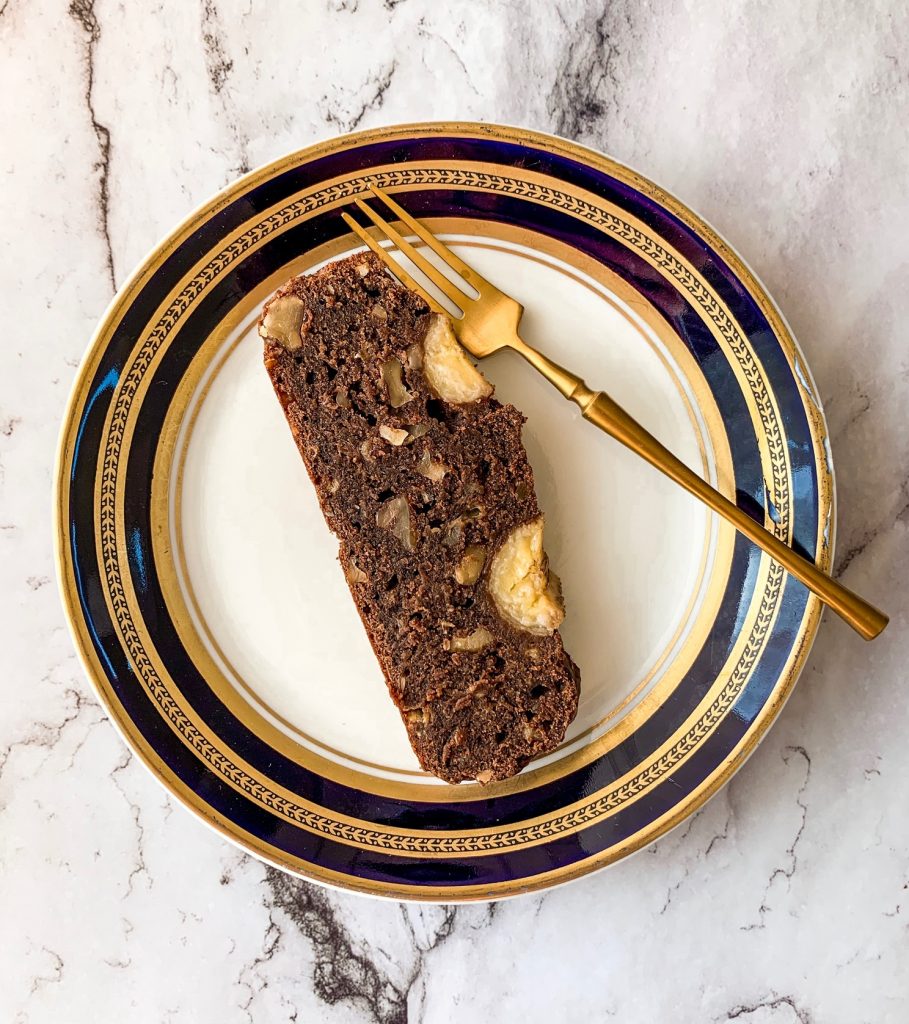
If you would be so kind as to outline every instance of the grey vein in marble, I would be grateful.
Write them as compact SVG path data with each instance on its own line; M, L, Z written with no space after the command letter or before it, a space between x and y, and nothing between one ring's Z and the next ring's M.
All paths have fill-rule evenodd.
M97 138L99 155L93 169L98 176L97 198L99 225L107 250L107 264L112 290L116 290L116 277L109 222L109 182L111 155L111 136L110 129L98 121L93 103L95 48L100 36L100 26L94 10L94 0L73 0L69 8L69 13L80 25L86 37L85 50L86 77L85 102L92 128Z

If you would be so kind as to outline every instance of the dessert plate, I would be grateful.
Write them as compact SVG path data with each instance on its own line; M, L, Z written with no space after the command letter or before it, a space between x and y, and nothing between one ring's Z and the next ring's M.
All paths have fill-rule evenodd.
M57 549L63 597L78 650L102 701L133 750L172 793L221 833L268 862L311 879L375 895L449 902L507 896L573 879L648 844L697 808L730 777L757 743L790 693L818 627L820 603L770 559L643 462L580 420L579 413L517 357L503 352L482 364L501 397L526 413L525 439L547 521L547 546L569 608L562 637L583 672L580 711L561 748L505 783L449 786L420 772L346 589L329 532L263 368L255 321L264 299L288 278L358 248L339 214L372 181L392 193L483 274L525 304L525 339L612 395L679 456L824 568L832 557L833 488L824 421L808 369L780 314L736 254L684 205L627 168L572 143L519 129L435 122L348 135L287 157L244 177L201 208L149 255L106 312L80 369L62 432L57 481Z

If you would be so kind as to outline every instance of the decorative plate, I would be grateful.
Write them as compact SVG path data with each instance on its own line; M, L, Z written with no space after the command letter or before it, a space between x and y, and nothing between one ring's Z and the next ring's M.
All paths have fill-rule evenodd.
M526 308L526 339L618 399L677 454L824 568L831 559L834 493L823 417L805 362L779 313L743 262L701 219L649 181L603 156L551 136L489 125L433 123L358 133L301 151L246 176L197 211L146 259L106 312L79 372L61 438L57 487L57 541L62 595L86 671L127 743L170 791L221 833L272 864L317 881L382 896L450 902L503 897L575 878L646 845L689 815L730 777L761 738L793 687L818 626L820 603L774 562L630 453L579 419L579 413L517 357L504 352L483 363L499 394L526 413L525 437L547 521L547 547L566 594L565 644L583 671L580 711L562 747L506 783L450 787L420 772L335 562L336 550L263 368L255 321L263 301L286 279L357 248L339 214L371 181L383 186Z

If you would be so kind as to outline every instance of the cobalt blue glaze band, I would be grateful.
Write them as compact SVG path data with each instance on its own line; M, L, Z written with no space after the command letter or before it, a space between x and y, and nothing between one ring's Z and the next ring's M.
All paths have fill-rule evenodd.
M703 274L745 331L760 360L778 404L792 466L794 535L799 546L813 556L818 529L818 484L810 429L799 388L786 356L764 314L722 258L689 227L649 197L600 170L543 150L495 140L429 137L373 143L314 160L264 182L208 220L165 259L126 312L97 370L81 418L72 466L70 500L71 544L80 602L99 658L127 714L171 769L214 808L250 832L291 855L342 872L416 885L494 884L504 878L522 878L581 860L636 833L703 783L740 740L772 694L806 610L806 592L798 582L787 580L770 641L731 713L687 761L640 799L593 826L548 843L491 856L433 860L407 859L339 844L278 818L209 771L179 740L152 704L123 651L118 629L108 615L95 545L94 488L105 418L129 353L164 296L197 259L248 218L325 179L380 164L441 159L529 167L593 192L649 224ZM470 828L511 823L553 811L613 782L664 741L696 706L735 642L737 611L753 594L758 566L756 551L740 539L736 543L732 572L714 632L684 680L650 719L609 754L574 774L521 794L454 804L413 804L376 797L319 777L271 749L222 705L181 645L162 599L151 547L148 508L152 467L163 420L177 384L197 349L240 296L303 251L346 232L336 212L328 212L289 229L228 271L192 310L180 334L163 359L141 410L126 469L125 528L129 543L129 567L141 609L167 667L205 721L232 747L278 783L332 810L366 820L426 830ZM408 193L406 203L416 215L478 217L515 224L570 243L623 277L664 315L698 360L729 430L737 490L763 510L764 482L753 426L728 362L700 317L640 257L604 233L557 210L508 196L439 188Z
M141 611L147 622L155 622L155 643L173 678L207 722L214 724L233 750L243 750L245 759L283 786L312 799L314 790L319 790L323 804L340 813L392 823L399 812L414 816L410 803L387 807L372 796L329 782L279 754L234 718L213 692L184 649L169 618L156 580L151 545L151 528L148 516L153 461L168 405L201 340L209 335L243 292L238 290L234 272L229 273L193 308L175 343L167 349L155 377L159 383L142 406L130 450L124 511L126 533L134 541L130 546L131 565ZM665 740L695 707L715 675L699 662L670 700L663 704L639 735L632 736L602 764L596 779L605 786ZM508 821L543 813L550 803L563 798L567 782L563 780L515 797L501 797L496 804ZM734 643L734 602L730 596L711 636L709 659L716 661ZM259 251L256 265L263 277L286 264L291 257L330 237L319 231L302 241L303 247L284 250L270 257L269 245ZM742 426L733 445L733 459L740 488L747 482L746 462L756 446L753 431ZM743 541L726 589L734 596L753 592L753 579L745 580L750 549ZM710 376L717 379L716 392L741 399L725 360L715 362ZM727 423L740 411L725 396L719 403ZM427 806L426 820L436 820L436 805ZM762 491L763 477L751 482L751 491ZM465 814L465 804L457 804L453 813ZM247 274L244 287L259 284ZM347 233L338 218L333 219L340 233ZM629 283L636 282L626 266ZM749 568L752 577L757 569L756 563ZM542 208L530 205L529 214ZM459 827L483 824L480 820ZM456 207L443 211L451 215Z

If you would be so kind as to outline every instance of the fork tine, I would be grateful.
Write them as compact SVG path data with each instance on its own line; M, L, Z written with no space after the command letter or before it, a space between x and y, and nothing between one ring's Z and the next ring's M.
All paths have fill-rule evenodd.
M377 225L392 241L450 301L463 310L466 303L473 301L464 291L453 283L432 264L379 214L360 199L355 199L356 206Z
M350 229L379 257L392 273L405 286L421 295L429 304L435 312L448 315L447 311L428 293L426 289L413 279L390 254L387 250L383 247L347 213L342 211L341 216Z
M495 291L494 286L458 257L454 252L441 242L417 220L403 208L389 195L377 186L370 185L371 192L379 199L430 248L453 270L460 275L478 292L488 289Z

